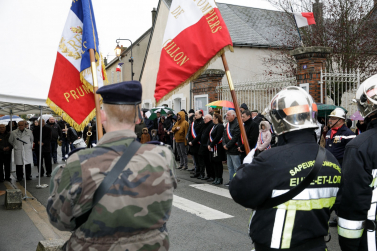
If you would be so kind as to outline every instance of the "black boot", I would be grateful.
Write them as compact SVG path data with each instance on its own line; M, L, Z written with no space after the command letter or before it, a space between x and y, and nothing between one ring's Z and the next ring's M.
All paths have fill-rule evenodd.
M206 181L209 182L213 182L214 180L215 179L211 177Z
M219 178L215 178L214 182L211 183L213 184L217 184Z
M191 176L189 177L191 178L196 178L200 177L200 174L195 174Z
M218 178L218 180L216 184L216 185L220 185L223 184L223 179L222 178Z

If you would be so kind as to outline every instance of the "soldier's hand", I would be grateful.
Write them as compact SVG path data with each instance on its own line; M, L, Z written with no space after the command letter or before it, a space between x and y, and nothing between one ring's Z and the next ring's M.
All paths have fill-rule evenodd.
M209 146L208 145L208 150L211 151L211 147Z
M192 142L189 142L189 145L192 146Z
M229 150L228 149L225 144L223 147L225 150Z

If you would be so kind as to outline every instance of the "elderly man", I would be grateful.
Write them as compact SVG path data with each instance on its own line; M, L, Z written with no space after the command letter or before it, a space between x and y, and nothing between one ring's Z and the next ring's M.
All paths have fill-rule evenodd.
M346 117L345 111L341 108L336 108L329 116L329 122L328 124L330 129L328 131L326 137L326 149L330 151L335 157L338 161L341 167L342 166L345 149L346 145L353 139L357 136L345 125Z
M11 167L11 158L12 146L9 142L10 133L6 131L6 126L2 124L0 124L0 182L3 182L4 180L11 181L10 175ZM5 173L5 178L4 176Z
M213 167L211 164L210 157L210 153L208 149L209 134L213 126L212 117L210 114L206 114L204 118L204 124L202 133L200 141L201 142L198 154L199 154L198 161L199 159L198 168L199 166L201 176L199 177L203 180L208 180L208 182L210 182L214 181L215 176ZM204 177L205 171L205 169L207 173L207 177Z
M86 149L74 153L68 158L66 167L57 167L54 171L51 180L51 191L47 206L47 211L51 224L62 231L74 231L66 245L66 250L76 251L81 250L169 250L169 236L166 226L171 211L173 198L173 191L177 184L173 175L175 163L173 153L168 147L148 144L142 145L135 141L136 137L134 132L135 122L142 96L142 87L139 81L130 81L101 87L97 92L103 99L103 108L101 112L101 121L107 133L100 139L95 149ZM116 179L109 180L110 176ZM97 199L98 194L103 195Z
M21 120L18 124L18 129L14 130L11 134L9 138L9 143L13 146L14 150L14 160L16 167L16 171L17 181L22 181L24 173L23 172L23 164L25 164L26 179L31 181L31 163L33 163L33 156L32 152L33 144L33 134L30 130L25 128L25 122ZM23 142L19 141L22 140Z
M245 131L247 136L250 149L254 149L256 145L258 140L259 132L259 125L252 120L251 117L251 112L248 110L246 110L242 112L242 120L244 123ZM243 160L246 156L244 144L241 136L239 137L238 146L238 151L240 152L241 162L243 161Z
M49 127L51 130L52 135L51 138L51 157L53 160L55 165L57 162L57 156L58 140L61 141L62 141L62 131L60 127L56 122L55 118L51 116L46 124L46 127Z
M229 110L226 115L226 118L228 122L225 127L223 134L223 147L226 151L227 157L227 163L229 171L229 182L225 186L229 186L229 183L232 179L238 168L241 164L241 160L239 155L238 146L238 142L240 135L240 130L238 122L236 118L236 112L233 110Z
M35 151L39 161L39 157L40 145L42 145L41 162L41 173L38 175L44 176L45 171L43 167L43 162L45 163L46 173L47 177L51 177L52 166L51 159L51 141L52 133L50 128L46 126L45 127L45 122L42 118L42 123L40 119L39 121L39 125L38 126L34 128L33 132L35 147ZM42 124L42 142L40 142L40 127Z
M195 174L189 177L194 178L200 178L198 179L204 178L204 176L201 172L199 166L199 151L201 142L200 141L201 138L204 125L203 114L201 110L199 110L195 112L195 121L192 122L190 127L190 131L188 135L188 143L190 147L190 153L193 155L195 164L196 164Z

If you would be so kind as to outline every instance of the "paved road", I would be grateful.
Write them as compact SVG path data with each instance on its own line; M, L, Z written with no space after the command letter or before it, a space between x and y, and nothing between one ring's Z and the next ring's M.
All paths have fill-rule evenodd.
M175 191L172 214L168 224L172 251L188 251L201 250L210 251L221 250L250 251L253 247L252 243L247 234L247 226L251 211L233 202L230 197L228 189L224 186L217 187L201 180L190 178L189 172L185 171L177 170L176 174L179 181L177 190ZM49 192L49 188L41 189L37 189L38 179L28 181L28 191L45 207ZM337 241L336 227L329 230L334 238L328 243L328 251L340 251ZM40 233L30 226L30 221L24 220L34 234L32 238L40 238ZM49 184L49 178L45 177L41 179L41 183ZM224 170L224 182L227 182L229 174ZM0 248L2 251L13 250L29 250L27 249L6 249ZM33 178L36 174L36 168L33 171ZM12 221L5 223L11 225ZM4 222L0 220L0 226Z

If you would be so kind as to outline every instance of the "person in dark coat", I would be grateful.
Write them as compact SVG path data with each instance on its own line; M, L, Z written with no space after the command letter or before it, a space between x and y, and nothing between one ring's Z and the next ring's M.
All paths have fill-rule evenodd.
M60 126L55 122L55 118L54 117L50 117L45 126L50 128L52 133L51 142L51 157L56 165L57 162L57 156L58 140L61 141L62 137L62 132Z
M234 175L241 164L241 161L238 150L238 142L240 135L240 130L238 122L236 116L236 112L233 110L229 110L226 115L226 117L229 122L227 123L223 133L223 147L226 151L227 159L227 163L229 171L229 181L231 181ZM225 186L229 186L228 182Z
M242 113L247 110L248 110L248 106L244 103L242 103L240 107L240 109L241 113Z
M242 112L242 120L244 124L246 135L248 139L250 150L254 149L256 146L259 134L259 128L258 124L253 121L251 117L251 112L248 110L246 110ZM240 151L241 163L242 163L244 158L246 157L245 147L243 143L242 137L240 136L238 143L239 147L238 148L239 153Z
M14 121L12 121L12 131L15 131L18 127L17 128L17 123ZM10 133L11 132L10 128L11 122L9 121L7 126L6 127L6 131Z
M161 114L162 113L158 112L156 114L157 117L153 120L154 125L154 129L158 130L160 120Z
M75 140L76 142L76 140L81 138L82 137L82 133L81 132L77 132L74 128L69 125L68 124L67 137L67 142L69 143L71 151L75 149L75 146L73 144Z
M9 142L10 133L6 131L6 126L2 124L0 124L0 182L3 182L4 180L11 181L10 173L11 171L11 160L12 146Z
M342 108L336 108L329 116L329 124L330 128L327 133L326 138L326 149L330 151L335 157L338 161L342 167L344 153L346 145L353 139L357 136L345 125L346 118L346 114Z
M199 166L201 176L200 176L202 180L208 180L208 182L210 182L214 181L214 170L212 164L211 166L210 158L210 154L208 148L209 134L213 126L212 117L210 114L208 114L204 116L204 124L203 126L202 133L200 141L201 142L198 154ZM203 178L205 170L206 170L207 176Z
M357 129L356 130L356 135L360 135L361 134L367 130L367 125L363 120L359 120L356 125Z
M218 185L223 184L223 166L222 161L226 161L226 155L225 150L222 145L222 140L224 128L222 117L219 113L214 113L213 118L213 125L209 133L208 146L209 153L210 157L210 161L213 167L215 178L214 182L211 184Z
M69 124L65 121L62 119L58 121L58 125L59 125L62 131L62 139L61 137L62 143L62 150L61 148L62 154L62 160L65 160L66 158L66 156L69 152L69 142L67 138L67 131L69 127Z
M45 125L45 121L42 119L43 120L39 120L39 126L34 127L33 134L35 147L35 151L39 162L39 158L40 144L42 144L41 163L41 173L38 175L44 176L45 172L43 165L43 161L45 163L46 175L47 177L51 177L52 168L51 157L51 147L52 131L49 127ZM40 142L40 126L42 126L42 142Z
M194 178L204 178L204 175L201 175L199 165L199 156L200 140L204 126L203 113L199 110L195 112L195 119L196 120L191 123L190 133L188 135L188 143L190 147L190 154L193 155L194 160L196 165L195 174L189 177Z
M168 133L170 128L172 128L172 118L174 114L172 111L168 111L167 114L167 116L164 122L165 139L166 143L167 144L171 146L172 148L172 142L169 134Z

